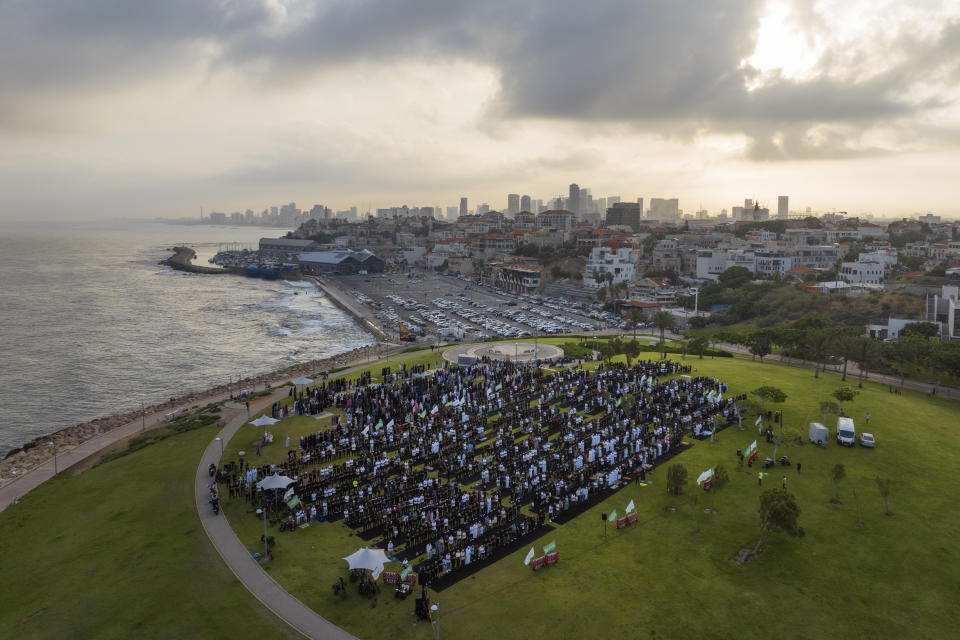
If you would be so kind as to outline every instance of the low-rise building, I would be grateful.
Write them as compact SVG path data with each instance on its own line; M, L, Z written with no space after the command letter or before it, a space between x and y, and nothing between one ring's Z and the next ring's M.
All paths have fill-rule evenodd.
M630 248L624 247L614 249L610 247L597 247L591 250L589 259L585 266L584 279L584 286L592 288L598 288L606 285L605 274L610 274L613 279L612 284L618 284L622 282L630 282L634 279L636 271L636 256Z
M866 262L842 262L838 274L838 278L848 283L856 283L881 284L884 280L884 265L877 262L868 261Z

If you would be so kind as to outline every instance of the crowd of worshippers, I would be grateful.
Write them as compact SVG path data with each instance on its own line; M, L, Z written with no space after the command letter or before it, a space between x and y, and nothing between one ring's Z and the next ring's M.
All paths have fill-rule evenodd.
M714 378L669 375L690 373L690 367L670 361L647 361L628 366L615 364L592 373L574 367L548 375L538 368L518 367L509 362L482 362L474 365L424 370L398 383L373 385L334 379L294 395L294 411L314 413L333 406L343 411L346 417L333 416L331 427L302 438L283 464L228 469L229 492L258 504L264 501L254 484L276 470L297 480L293 486L300 502L290 519L339 519L370 537L382 536L391 552L396 548L408 559L425 556L417 567L421 582L464 567L521 538L553 518L630 477L639 476L680 445L684 435L713 427L714 415L736 420L736 398L723 396L727 386Z

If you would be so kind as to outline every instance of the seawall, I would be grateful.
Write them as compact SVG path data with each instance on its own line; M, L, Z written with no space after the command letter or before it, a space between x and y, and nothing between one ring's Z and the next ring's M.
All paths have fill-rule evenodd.
M229 273L229 271L223 269L200 266L192 264L192 260L196 257L196 253L193 249L183 246L173 247L174 255L160 262L163 265L169 266L173 269L191 273L206 274L220 274Z
M308 276L306 278L316 284L318 288L324 292L335 305L349 314L366 330L372 334L379 342L391 342L389 336L373 321L365 308L359 307L358 303L351 299L337 287L320 278Z

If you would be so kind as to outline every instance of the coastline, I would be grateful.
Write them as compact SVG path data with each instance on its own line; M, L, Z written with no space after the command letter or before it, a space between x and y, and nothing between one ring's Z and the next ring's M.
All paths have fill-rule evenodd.
M66 427L50 434L38 437L7 453L0 463L0 487L6 486L54 458L53 447L47 446L48 442L54 442L59 456L97 437L136 421L145 423L147 429L168 423L163 418L165 414L176 409L189 410L214 402L229 400L231 388L226 385L219 385L202 391L189 393L146 407L143 419L139 410L129 411L98 418L87 422ZM396 347L388 344L378 343L353 349L322 359L296 364L271 372L247 378L239 382L234 388L261 391L268 387L282 384L302 375L312 375L358 362L380 358Z

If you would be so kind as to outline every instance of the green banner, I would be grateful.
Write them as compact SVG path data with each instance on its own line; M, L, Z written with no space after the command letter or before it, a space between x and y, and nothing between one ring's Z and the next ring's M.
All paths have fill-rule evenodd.
M544 554L548 554L556 549L556 541L555 539L543 547Z
M615 522L617 520L618 514L616 509L614 509L610 514L608 518L608 520Z

